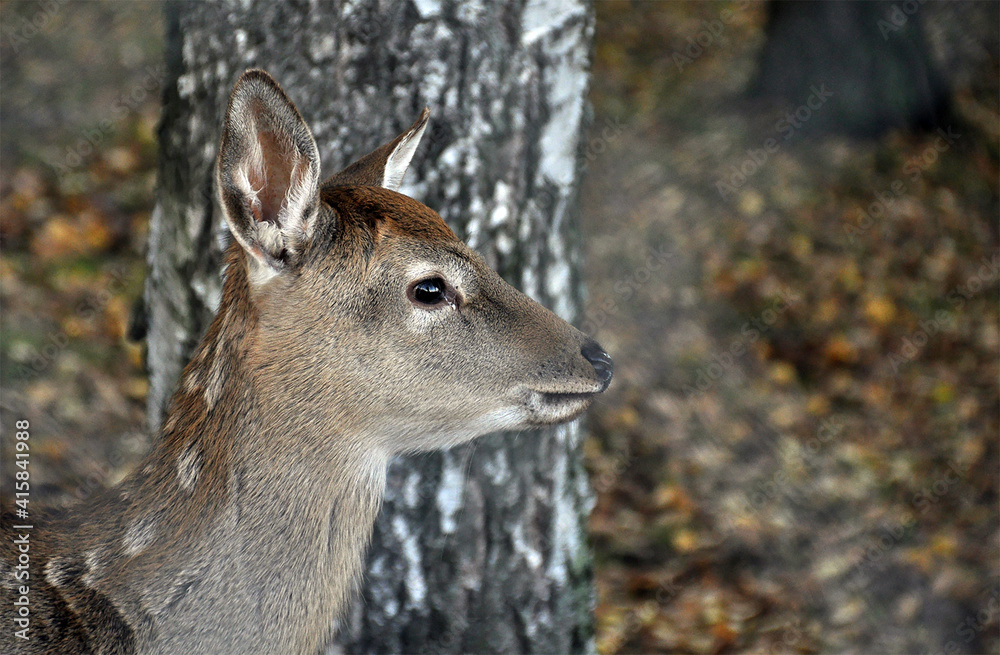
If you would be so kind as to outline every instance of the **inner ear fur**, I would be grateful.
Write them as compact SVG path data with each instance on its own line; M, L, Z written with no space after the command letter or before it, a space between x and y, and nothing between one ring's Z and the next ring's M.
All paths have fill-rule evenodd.
M217 173L220 193L226 219L235 239L262 265L279 270L303 250L310 237L318 208L319 157L313 136L295 106L275 81L264 70L247 70L237 82L230 98L224 125Z

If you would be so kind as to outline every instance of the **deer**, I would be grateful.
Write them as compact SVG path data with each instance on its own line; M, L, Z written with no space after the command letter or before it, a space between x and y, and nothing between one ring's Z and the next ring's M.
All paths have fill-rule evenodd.
M30 579L17 577L8 514L2 549L3 652L125 654L317 653L328 643L358 587L368 544L385 487L387 463L396 455L451 447L490 432L523 430L573 421L609 386L613 373L612 360L594 340L505 282L427 206L397 191L429 121L426 107L411 128L320 183L320 162L313 134L280 85L262 69L243 72L228 99L216 169L217 196L232 238L228 246L219 312L182 373L150 452L125 480L71 507L33 520ZM20 586L30 586L29 639L13 637Z

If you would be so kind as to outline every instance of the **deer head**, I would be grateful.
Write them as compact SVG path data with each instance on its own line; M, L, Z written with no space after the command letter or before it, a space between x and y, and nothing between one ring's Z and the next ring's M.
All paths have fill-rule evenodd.
M237 81L227 111L218 167L218 181L226 219L235 239L236 265L245 267L249 298L256 310L258 330L251 346L253 368L282 400L273 411L302 414L319 433L343 433L345 426L366 445L391 453L446 447L490 431L515 430L567 421L579 415L610 382L613 364L598 344L502 280L477 254L460 242L441 217L425 205L396 192L427 124L427 109L407 131L320 184L318 152L309 128L279 85L262 70L250 70Z

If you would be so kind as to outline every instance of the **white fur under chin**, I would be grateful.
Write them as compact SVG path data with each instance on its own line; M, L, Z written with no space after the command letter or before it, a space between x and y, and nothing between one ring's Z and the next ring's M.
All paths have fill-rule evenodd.
M524 412L516 406L497 409L479 416L461 429L451 432L428 435L427 440L432 443L434 448L446 448L461 444L490 433L521 430L527 427L525 421L526 417Z
M526 413L516 405L490 411L470 420L460 427L443 430L438 426L431 425L383 426L375 430L377 444L394 454L443 449L466 443L478 437L496 432L524 430L529 427Z

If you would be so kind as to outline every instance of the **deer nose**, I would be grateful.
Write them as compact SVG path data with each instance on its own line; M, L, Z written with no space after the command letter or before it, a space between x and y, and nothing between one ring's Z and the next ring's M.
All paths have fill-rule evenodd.
M581 349L581 353L593 366L599 380L603 385L601 391L604 391L608 387L613 375L613 363L610 357L601 347L596 341L588 340Z

